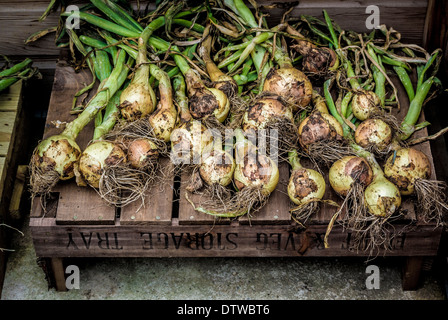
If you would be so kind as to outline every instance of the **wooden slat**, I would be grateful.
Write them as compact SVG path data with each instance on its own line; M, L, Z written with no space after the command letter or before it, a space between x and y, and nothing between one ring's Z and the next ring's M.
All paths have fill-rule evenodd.
M173 201L174 175L173 166L170 160L166 158L161 159L160 167L166 177L165 182L152 186L148 191L145 200L144 206L142 207L141 201L134 202L120 209L120 225L141 225L148 224L167 225L171 224L172 217Z
M0 156L4 156L6 157L8 153L12 135L14 129L14 125L16 118L17 113L12 111L10 112L1 112L0 115Z
M368 16L365 12L367 5L376 4L380 9L380 22L393 27L401 33L405 42L421 44L422 42L428 0L408 0L396 1L378 0L373 3L367 0L352 0L346 1L336 0L332 1L326 0L301 0L289 16L296 16L302 14L311 15L322 18L322 9L326 9L334 20L343 28L361 32L366 32L365 22ZM0 30L9 30L4 32L0 48L0 52L5 55L48 56L58 56L60 50L54 44L54 32L35 42L25 45L23 41L35 32L57 25L59 12L53 12L43 21L39 23L38 19L45 10L49 2L42 0L13 2L15 1L0 0ZM286 9L270 8L262 12L269 14L268 21L278 23ZM260 0L256 2L261 6L265 4L272 4L272 1ZM70 4L88 3L88 1L69 1ZM133 7L137 8L137 1L131 1ZM283 5L294 0L281 1Z
M351 250L351 239L342 226L335 225L329 240L329 249L323 247L323 238L326 231L326 225L312 225L305 231L296 230L289 225L240 225L236 226L220 225L185 225L161 227L157 225L111 226L57 226L53 218L31 218L30 228L37 257L44 257L233 257L336 257L351 256L362 257L369 256L370 252ZM391 250L378 252L379 256L436 256L443 228L436 228L432 224L403 229L407 225L395 225L392 232L404 231L391 240Z
M0 186L0 200L2 197L4 188L11 163L10 164L13 150L12 149L16 136L17 125L19 121L18 116L21 110L22 98L22 81L19 81L11 86L0 94L0 110L5 110L0 112Z
M115 208L110 206L100 198L98 194L91 187L79 187L72 182L66 183L60 182L54 191L59 193L56 221L57 224L74 224L87 225L106 224L110 225L115 223Z

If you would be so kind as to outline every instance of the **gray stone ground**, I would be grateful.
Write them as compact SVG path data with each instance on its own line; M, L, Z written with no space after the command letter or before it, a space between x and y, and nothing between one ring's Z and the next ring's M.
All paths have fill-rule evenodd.
M80 288L64 292L58 292L53 289L49 290L42 269L38 266L29 231L27 218L23 227L24 237L17 233L11 245L14 250L9 256L2 296L2 300L99 300L108 299L121 300L125 299L132 300L150 299L155 300L207 300L224 299L241 300L245 299L274 300L376 300L380 299L393 300L445 300L443 289L432 272L424 272L422 286L417 291L402 291L401 286L401 264L398 259L390 258L374 261L380 271L380 290L370 290L366 289L366 265L364 259L342 258L308 258L304 259L290 258L183 258L81 259L73 259L69 262L78 266L80 270Z

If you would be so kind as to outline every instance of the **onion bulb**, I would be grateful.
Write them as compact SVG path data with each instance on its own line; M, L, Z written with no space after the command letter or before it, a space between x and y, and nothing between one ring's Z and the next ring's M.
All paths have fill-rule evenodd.
M144 170L148 167L152 167L156 161L159 156L158 148L154 142L149 139L143 138L133 140L127 144L127 158L129 163L133 168L138 169Z
M329 182L335 192L341 196L346 197L354 183L365 187L371 183L373 179L373 172L368 162L363 157L353 156L346 156L337 161L330 167L329 174Z
M275 96L268 96L257 99L254 104L250 105L246 111L243 116L242 129L247 132L250 129L266 129L272 123L283 118L293 122L294 117L292 112L280 99Z
M54 172L57 178L61 180L67 180L74 177L74 166L78 159L81 153L81 149L75 141L69 137L64 135L54 135L40 142L36 148L32 158L32 163L36 168L44 173L47 172Z
M221 148L220 143L215 143L215 146L211 152L206 156L204 158L199 168L199 173L203 181L209 186L214 185L220 185L225 187L229 185L232 181L235 168L235 161L232 155L226 151Z
M339 60L335 51L327 47L319 47L306 40L298 40L296 44L290 47L294 49L303 56L303 69L309 72L317 73L336 70L339 65Z
M312 91L313 91L311 82L305 74L299 70L291 66L292 67L283 67L277 69L273 68L270 70L265 79L263 87L263 92L275 94L283 98L291 107L293 112L303 109L310 104L312 97Z
M402 195L412 195L415 191L415 184L418 179L429 179L431 175L431 166L428 157L422 152L414 148L400 148L385 161L384 172L386 177L397 185Z
M148 64L147 51L147 42L149 37L152 32L151 28L146 28L141 34L138 40L138 55L136 59L136 70L132 79L128 86L123 91L120 97L120 103L119 107L123 118L128 121L134 121L143 118L154 111L156 104L156 99L155 94L149 82L149 78L150 68Z
M371 118L364 121L359 124L355 131L355 142L362 147L367 149L371 149L375 151L381 152L386 150L391 143L393 138L393 133L391 127L384 121L380 119L375 118Z
M98 140L92 143L83 151L79 159L79 165L78 169L84 181L94 188L99 188L100 182L105 168L109 166L114 166L126 162L126 154L117 144L107 141Z
M365 202L367 206L368 212L374 216L384 218L389 217L397 211L401 204L401 197L400 192L396 185L391 182L381 175L379 178L375 178L373 182L367 186L364 192L365 196Z
M191 120L191 121L181 124L178 128L174 129L171 135L171 153L172 161L177 164L183 163L184 164L198 164L201 162L202 154L212 148L213 136L209 130L198 120Z
M173 98L173 92L170 79L167 73L163 71L155 65L151 64L150 67L151 74L159 81L159 101L156 109L153 113L149 115L148 120L154 133L155 137L169 143L171 134L175 127L177 120L177 111L174 105Z
M234 174L234 180L237 188L241 190L246 187L255 188L260 188L263 195L269 195L277 186L279 179L279 173L278 168L274 161L267 156L259 153L256 147L248 140L244 137L242 132L240 129L236 129L236 133L237 141L235 146L236 150L236 166Z
M185 79L188 90L190 103L190 112L193 118L198 120L207 118L213 115L221 124L226 119L230 110L230 102L226 95L221 90L214 88L209 88L204 85L194 70L190 69L190 71L185 75Z
M313 201L322 199L325 193L326 187L325 181L322 175L315 170L308 168L304 168L300 163L300 161L297 155L297 151L293 151L289 152L289 161L292 167L292 170L287 189L290 200L297 205L303 205Z
M363 121L379 113L380 109L379 108L381 102L379 97L375 92L362 89L356 91L352 99L352 111L355 117L360 120Z

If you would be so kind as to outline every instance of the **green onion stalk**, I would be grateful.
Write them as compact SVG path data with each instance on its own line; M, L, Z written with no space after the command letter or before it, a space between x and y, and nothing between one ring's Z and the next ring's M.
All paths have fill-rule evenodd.
M27 58L22 61L10 67L6 68L0 72L0 92L5 90L15 83L22 79L28 79L36 74L37 70L35 68L31 68L33 61L29 58Z
M58 182L60 180L67 180L74 177L74 167L78 160L81 154L81 150L76 141L76 139L83 128L91 121L95 118L98 112L105 108L111 98L120 88L123 84L129 71L125 63L126 53L121 49L117 62L108 78L95 95L88 103L83 111L72 121L66 124L65 129L59 134L51 136L41 141L35 148L30 162L31 174L30 181L31 191L33 195L45 195L49 193Z
M348 57L343 54L342 49L339 43L339 40L332 22L327 12L323 10L325 21L330 33L330 42L335 48L342 65L345 69L347 78L353 93L351 97L351 103L353 115L358 119L362 121L378 113L381 102L381 98L373 91L364 89L359 80ZM380 79L382 74L378 69L374 76ZM377 88L382 87L379 84Z
M267 202L271 193L276 189L279 179L279 172L276 163L268 156L260 152L258 148L248 139L244 136L244 132L239 128L234 131L236 140L235 147L235 167L233 177L233 181L236 191L225 202L215 201L206 201L200 205L196 205L186 196L196 211L211 215L216 217L233 218L247 214L250 216L262 208Z

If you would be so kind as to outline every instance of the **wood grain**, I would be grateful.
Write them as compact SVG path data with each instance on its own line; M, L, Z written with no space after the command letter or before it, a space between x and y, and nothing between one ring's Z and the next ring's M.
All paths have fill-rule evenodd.
M35 42L25 45L24 40L36 32L57 25L58 21L58 12L52 12L44 21L38 22L39 18L45 10L49 2L42 0L17 2L0 0L0 30L9 30L2 34L2 40L0 44L0 52L5 55L24 56L58 56L59 50L54 43L54 34L50 34ZM410 0L394 1L378 0L373 3L380 8L380 23L392 27L402 33L404 42L422 44L428 0ZM301 0L289 16L297 16L301 14L311 15L322 18L322 9L326 9L330 15L342 28L366 33L365 21L370 14L366 14L366 7L373 2L365 0L334 1L324 0L313 1L309 0ZM259 6L276 4L280 4L280 6L263 10L263 12L268 14L267 20L271 23L278 23L286 10L280 7L296 1L291 0L283 1L276 1L258 0ZM68 4L77 4L85 3L89 1L69 1ZM132 1L133 8L137 9L137 1Z

